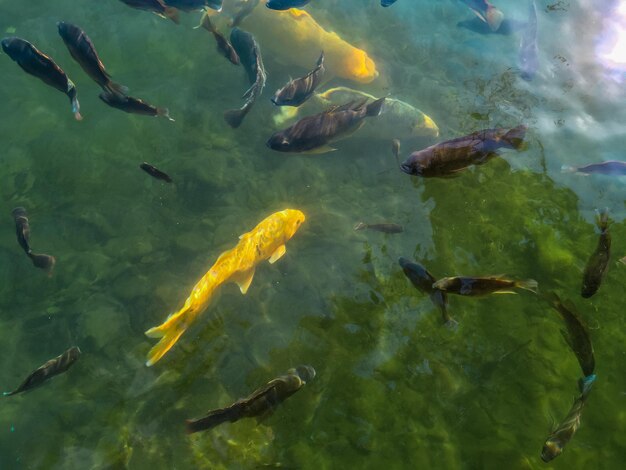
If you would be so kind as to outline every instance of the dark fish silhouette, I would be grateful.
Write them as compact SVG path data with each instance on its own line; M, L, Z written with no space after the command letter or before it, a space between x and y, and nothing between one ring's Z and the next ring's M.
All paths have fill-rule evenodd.
M401 168L405 173L425 177L444 177L453 176L473 165L479 165L487 162L498 155L496 151L501 148L511 148L518 149L522 146L526 131L526 126L521 125L512 129L499 128L482 130L468 135L433 145L425 149L414 152L402 163Z
M136 9L152 12L164 18L169 18L178 25L180 21L179 11L175 8L168 6L161 0L119 0L127 5Z
M83 30L73 24L62 22L57 23L59 33L73 58L77 61L85 72L100 86L108 93L124 95L128 92L127 88L112 81L97 53L93 43Z
M190 11L195 11L204 9L209 8L217 11L221 11L222 9L223 0L163 0L165 4L169 6L178 8L180 10L189 12Z
M563 332L564 338L576 356L585 377L593 376L595 368L595 362L593 349L588 328L580 315L572 303L568 301L564 302L554 293L547 295L547 299L551 305L559 314L565 323L567 333Z
M431 300L441 311L443 320L446 325L451 328L456 327L457 323L448 313L448 301L446 293L438 289L433 288L433 284L437 281L424 266L401 257L398 262L402 268L405 275L417 289L429 295Z
M30 243L30 229L26 211L23 207L18 207L12 210L12 214L14 218L16 228L16 232L17 240L19 244L27 255L31 252Z
M621 176L626 175L626 162L620 161L606 161L604 162L591 164L578 167L567 166L567 165L562 166L562 172L575 172L582 173L586 175L593 174L598 174L616 176Z
M367 229L391 234L402 233L404 230L402 226L394 223L367 224L360 221L354 228L355 232L356 231Z
M537 17L536 6L534 0L529 0L529 13L527 25L521 36L519 55L519 64L521 72L521 77L525 80L529 81L533 79L538 69L538 55L537 32Z
M284 86L275 93L271 100L276 106L292 106L296 107L301 105L311 97L321 82L325 71L324 66L324 53L322 52L316 64L316 66L310 73L303 77L291 80Z
M598 214L597 219L597 225L601 232L596 249L587 262L584 270L581 294L583 298L588 298L594 295L598 290L608 269L610 257L611 237L608 228L609 221L608 216L608 212L605 210Z
M265 86L266 80L266 74L259 46L255 40L253 35L238 28L234 28L231 32L230 41L233 47L240 59L242 65L246 71L251 86L244 94L242 98L246 100L244 104L240 109L228 110L224 113L224 118L230 127L237 128L242 124L244 118L252 108L257 99L261 94Z
M519 288L527 290L537 294L537 282L531 279L522 281L507 279L501 276L491 276L489 277L447 277L439 280L433 284L433 288L439 289L449 293L467 296L481 296L499 293L515 293L512 289Z
M140 164L140 168L153 177L160 180L164 181L168 183L172 183L172 180L170 176L153 166L145 162Z
M175 120L169 116L169 109L156 107L140 99L127 96L121 96L104 92L99 95L100 99L110 106L132 114L137 114L158 117L164 117L171 121Z
M17 37L4 38L1 42L2 48L7 55L13 60L26 72L42 80L43 82L67 95L72 105L72 111L77 120L82 120L76 89L74 83L68 78L66 74L51 58L44 54L27 41Z
M357 102L351 102L339 107L335 107L321 113L303 118L287 129L276 133L268 140L267 145L271 149L282 152L305 153L323 153L335 150L328 145L334 141L344 138L358 130L363 124L365 118L379 116L386 98L382 98L367 104L367 99Z
M225 57L232 63L235 65L240 65L240 59L237 53L231 44L222 33L218 31L211 21L209 15L205 12L202 17L201 23L200 25L212 33L216 41L218 52Z
M267 8L275 10L287 10L291 8L300 8L307 5L312 0L268 0L266 4Z
M381 6L384 7L388 7L394 4L397 0L381 0Z
M270 416L275 410L277 406L299 390L303 386L314 378L316 374L314 369L309 366L300 366L296 368L288 370L287 374L274 379L264 386L254 391L250 396L239 400L225 408L209 411L205 417L186 421L187 433L193 433L210 429L225 422L235 422L244 418L257 418L261 420Z
M53 256L45 254L38 254L31 251L28 255L32 262L35 267L45 270L49 275L53 269L56 263L56 258Z
M258 4L260 0L248 0L240 2L240 6L233 16L232 20L229 25L232 28L239 26L248 15L255 9Z
M4 396L11 396L38 387L51 378L65 372L79 359L81 352L78 347L72 347L61 355L48 361L29 375L18 388L11 392L4 392Z

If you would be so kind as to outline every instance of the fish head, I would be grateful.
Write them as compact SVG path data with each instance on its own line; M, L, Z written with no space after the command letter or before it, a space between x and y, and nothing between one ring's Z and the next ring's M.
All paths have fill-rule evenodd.
M290 139L282 132L278 132L272 135L265 145L273 150L283 152L288 152L292 151L292 145Z
M401 170L406 173L410 175L421 176L426 166L422 160L420 152L413 152L400 166Z
M445 277L433 283L432 286L433 289L443 290L445 291L450 284L451 278L447 277Z
M290 239L295 234L302 224L306 219L305 215L299 210L295 209L286 209L281 213L283 213L285 224L284 232L286 239Z
M2 39L0 43L4 52L11 57L18 54L23 48L24 41L16 37L9 37Z
M292 87L285 87L285 88L278 90L270 100L271 100L274 105L279 106L284 106L289 105L293 102L294 92L293 94L294 88Z
M82 353L80 349L81 348L74 346L76 347L72 347L69 351L68 350L69 356L72 360L77 360L80 356Z
M561 445L560 441L555 438L550 437L545 442L541 452L541 459L545 462L549 462L560 455L562 453L563 449L562 445Z
M63 39L67 39L70 35L70 25L62 21L58 21L60 22L57 22L57 26L59 34Z

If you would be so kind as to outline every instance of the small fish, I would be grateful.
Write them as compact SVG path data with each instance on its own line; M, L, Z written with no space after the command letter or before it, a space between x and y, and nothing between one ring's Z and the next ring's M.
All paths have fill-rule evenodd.
M246 101L242 107L238 109L228 110L224 113L224 118L229 126L233 128L238 128L242 123L244 118L252 108L257 99L261 94L265 86L267 77L261 54L260 48L253 35L238 28L234 28L231 32L230 39L231 44L241 60L242 65L246 71L251 87L244 93L243 97Z
M65 372L79 359L81 352L78 347L72 347L61 355L48 361L29 375L18 388L11 392L4 392L3 396L11 396L37 387L41 385L46 381L55 376Z
M501 148L511 148L518 149L522 147L527 127L521 125L511 129L500 128L483 130L461 137L433 145L425 149L414 152L401 164L401 170L408 174L425 177L446 177L453 176L473 165L482 165L498 155L496 151Z
M384 7L388 7L394 4L397 0L381 0L381 6Z
M50 275L56 263L56 258L53 256L45 254L38 254L31 251L27 254L33 263L34 266L44 270Z
M30 247L30 230L29 223L26 212L25 208L21 207L16 207L18 208L13 209L12 214L14 218L15 223L17 240L19 244L27 255L32 251Z
M257 418L259 422L271 416L277 407L315 377L316 373L313 367L304 365L288 370L286 375L277 377L245 398L239 400L228 407L209 411L205 417L186 421L186 429L189 434L201 431L209 430L220 424L227 422L235 422L245 418Z
M463 21L457 23L457 27L464 28L476 33L484 35L490 35L495 34L507 36L517 32L526 26L526 23L514 20L504 19L497 31L493 31L489 26L489 25L476 16L470 19Z
M541 457L544 462L549 462L560 455L563 451L565 447L580 427L580 420L582 411L591 388L590 384L585 390L581 390L581 394L574 402L566 417L548 437L545 442L541 452Z
M159 108L149 104L140 99L127 96L116 95L105 92L99 94L100 99L110 106L121 110L128 113L144 115L156 117L164 117L171 121L175 120L170 117L168 108Z
M465 4L475 13L477 17L488 24L492 31L497 31L499 28L504 18L503 13L495 7L487 0L461 0L461 2Z
M268 147L278 152L309 153L323 153L335 150L328 145L334 141L347 137L358 130L364 123L365 118L379 116L383 107L386 98L382 98L368 104L366 99L359 102L351 102L341 106L333 108L321 113L303 118L288 128L273 134L267 142Z
M550 293L546 298L551 305L559 314L565 323L567 334L563 334L564 338L576 356L585 377L589 377L594 374L595 366L595 362L593 349L588 328L579 313L571 302L562 302L558 296L554 293Z
M531 279L522 281L507 279L501 276L491 276L489 277L447 277L439 280L433 284L433 288L442 290L445 292L468 296L481 296L500 293L515 293L512 289L517 288L524 289L536 293L538 285L536 281Z
M170 176L151 165L145 162L140 164L140 168L153 177L157 179L162 180L168 183L172 183L172 180Z
M527 26L521 36L519 55L519 64L521 71L521 77L525 80L529 81L533 79L538 69L538 55L537 32L537 15L535 1L529 0L529 13Z
M562 172L578 172L586 175L593 174L598 174L614 176L622 176L626 175L626 162L620 161L607 161L603 162L586 165L578 167L568 166L566 165L562 166Z
M239 26L252 12L256 7L259 3L260 0L247 0L242 2L241 0L239 9L236 11L229 25L232 28Z
M402 233L404 230L402 226L397 224L391 223L368 224L361 222L354 227L355 232L356 231L367 229L391 234Z
M180 10L188 12L202 10L206 8L209 8L218 12L222 10L223 0L163 0L164 3L169 6L178 8Z
M179 11L175 8L168 6L161 0L119 0L127 5L136 9L152 12L163 18L170 18L174 23L179 24L180 22L180 18Z
M271 100L276 106L292 106L297 107L301 105L311 97L321 82L325 71L324 66L324 53L323 50L314 68L310 73L303 77L291 80L284 86L275 93Z
M446 293L438 289L433 288L433 284L437 281L434 277L424 266L401 257L398 261L405 275L417 289L429 295L431 300L441 311L444 324L450 328L455 328L458 323L448 314L448 301Z
M44 54L27 41L17 37L4 38L1 42L2 48L7 55L13 60L26 72L42 80L43 82L67 95L70 100L75 119L81 121L82 117L80 113L80 106L77 97L76 87L66 74L51 58Z
M59 33L73 58L77 61L85 72L100 86L107 92L113 94L126 95L128 91L127 87L118 84L112 81L97 53L93 43L83 30L72 24L58 21L57 25Z
M609 222L608 213L605 209L597 215L596 223L601 232L596 249L588 260L584 270L581 294L583 298L589 298L595 294L598 290L608 269L610 257L611 237L608 228Z
M293 8L301 8L307 5L312 0L268 0L266 4L267 8L275 10L287 10Z
M392 142L392 152L396 160L396 162L400 167L399 157L401 149L401 143L399 139L393 139Z
M218 31L211 21L207 12L204 12L200 25L212 33L216 41L218 52L229 60L233 65L240 65L240 59L237 53L231 44L222 33Z

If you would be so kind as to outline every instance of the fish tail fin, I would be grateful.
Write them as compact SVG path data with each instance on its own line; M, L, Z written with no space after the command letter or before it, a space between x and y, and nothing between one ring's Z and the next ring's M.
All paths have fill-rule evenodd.
M207 30L212 33L216 31L215 27L211 21L207 10L205 10L202 15L200 22L200 24L195 28L203 28Z
M520 125L511 129L502 137L502 140L515 149L521 149L524 143L525 136L527 129L527 125Z
M526 279L528 280L518 281L516 283L516 287L527 290L536 294L538 293L538 283L536 280L532 279Z
M596 221L597 226L603 234L607 230L609 225L608 208L605 208L597 212Z
M191 312L187 307L183 307L180 311L171 316L162 324L146 331L145 335L151 338L160 338L160 341L152 347L148 354L148 359L146 363L148 367L153 365L165 355L174 345L186 330L191 322L187 317Z
M173 7L167 7L166 5L164 12L165 17L168 18L177 24L180 24L180 15L179 10Z
M210 411L207 416L198 419L190 420L186 420L186 432L189 434L195 433L200 431L209 430L223 423L236 421L239 417L239 414L234 407L229 407L227 408Z
M325 57L324 52L323 50L320 55L316 64L316 67L323 67Z
M237 128L241 125L246 114L246 110L244 108L240 109L227 110L224 114L224 118L228 125L233 128Z
M3 396L5 397L13 395L16 392L3 392L2 395Z
M354 226L354 230L357 231L362 230L366 228L367 228L367 224L363 223L364 222L359 222Z
M122 85L112 81L110 81L106 84L105 91L110 94L115 95L122 97L126 97L129 91L128 87Z
M78 121L82 121L84 119L83 118L80 112L80 104L76 95L74 95L71 99L72 111L74 114L75 119Z
M596 379L597 378L595 374L591 374L583 378L579 379L578 383L580 391L583 397L586 398L590 392L592 386Z
M494 6L490 5L487 9L485 16L486 21L492 31L496 31L499 29L504 17L503 13L498 9Z
M371 103L366 106L366 115L370 117L374 117L380 115L381 112L386 99L385 97L378 99Z
M169 112L169 109L167 108L157 108L157 116L164 117L173 122L176 121L170 116Z

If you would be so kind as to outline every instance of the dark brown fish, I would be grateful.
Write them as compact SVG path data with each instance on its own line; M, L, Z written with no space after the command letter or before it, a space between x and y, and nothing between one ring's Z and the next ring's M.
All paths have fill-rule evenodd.
M354 227L355 232L356 231L367 229L391 234L402 233L404 230L402 226L397 224L391 223L368 224L361 222Z
M38 254L31 251L28 253L28 257L32 260L34 266L44 270L50 275L56 263L56 258L50 255L44 254Z
M180 18L179 11L175 8L168 6L161 0L119 0L131 7L136 9L153 12L159 16L170 19L178 25L180 22Z
M277 91L271 100L276 106L289 106L298 107L308 100L314 93L321 82L325 71L324 66L324 52L322 51L314 69L305 76L300 78L290 80L287 84Z
M587 262L584 270L581 294L583 298L589 298L595 294L598 290L608 269L610 257L611 237L608 228L609 220L607 211L603 211L597 215L597 225L601 232L596 249Z
M81 352L78 347L72 347L61 355L48 361L29 375L17 389L11 392L4 392L3 396L11 396L38 387L51 378L65 372L79 359Z
M172 183L172 180L170 176L153 166L145 162L140 164L140 168L153 177L157 179L162 180L168 183Z
M169 116L169 109L156 107L140 99L127 96L121 96L104 92L99 95L100 99L110 106L119 109L128 113L158 117L164 117L171 121L175 120Z
M426 177L442 177L453 176L473 165L481 165L498 156L497 150L501 148L509 148L520 149L525 138L526 126L521 125L512 129L499 128L482 130L463 137L436 144L420 151L413 152L401 166L402 171L411 175Z
M1 44L3 51L22 68L26 72L38 78L48 85L58 90L67 95L70 100L72 107L72 111L76 120L82 120L76 89L74 83L68 78L66 74L51 58L44 54L29 42L17 37L11 37L2 39Z
M593 174L597 174L615 176L622 176L626 175L626 162L620 161L604 161L606 162L594 163L578 167L568 166L566 165L562 166L562 172L578 172L586 175Z
M218 52L225 57L232 63L235 65L240 65L240 59L237 53L231 44L222 33L218 31L211 21L207 12L205 12L202 17L200 26L212 33L216 41Z
M363 125L365 118L379 116L385 101L384 97L367 104L367 99L357 102L351 102L342 106L336 107L315 115L303 118L290 127L271 136L266 145L273 150L281 152L304 153L323 153L335 150L328 145L332 142L351 135Z
M258 4L260 0L249 0L245 1L240 1L240 7L233 16L232 20L229 25L232 28L239 26L244 19L251 13Z
M163 0L165 4L174 7L178 8L180 10L188 12L202 10L208 8L218 11L221 11L222 9L223 0Z
M16 207L18 208L13 209L12 213L15 222L16 230L17 241L27 255L31 252L30 243L30 230L29 223L26 212L25 208L21 207Z
M588 328L579 313L571 302L563 302L555 293L551 293L546 297L550 304L559 314L565 323L567 334L563 334L566 341L576 356L585 377L591 376L594 372L595 368L595 362L593 349Z
M127 88L112 81L97 53L93 43L83 30L72 24L58 21L57 25L59 33L73 58L77 61L84 71L100 86L107 92L113 94L125 95L128 91Z
M528 290L537 294L537 282L531 279L522 281L507 279L501 276L491 276L489 277L447 277L439 280L433 284L433 288L439 289L445 292L468 296L481 296L498 293L515 293L512 289L517 288Z
M298 366L297 368L291 369L286 374L271 381L264 386L254 391L250 396L239 400L225 408L209 411L205 417L186 421L187 433L193 433L210 429L225 422L235 422L244 418L257 418L261 420L270 416L275 410L277 406L299 390L303 386L315 377L315 370L309 366Z
M433 284L437 281L424 266L401 257L398 262L402 268L405 275L417 289L429 295L431 300L441 311L443 320L445 325L451 328L455 328L458 323L448 314L448 301L446 293L438 289L433 288Z

